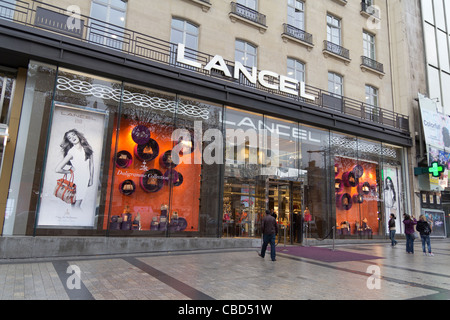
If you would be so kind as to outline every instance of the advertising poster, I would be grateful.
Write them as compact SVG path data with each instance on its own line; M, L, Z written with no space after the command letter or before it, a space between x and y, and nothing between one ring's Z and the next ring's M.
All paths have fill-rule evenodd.
M439 149L450 148L450 119L447 115L437 112L436 102L423 96L419 95L420 108L421 112L422 120L426 143Z
M396 218L396 233L401 233L402 222L402 216L399 216L401 212L400 207L400 197L402 190L400 189L401 185L399 181L400 176L398 167L390 166L385 165L383 172L383 198L384 202L385 212L386 234L389 230L388 224L391 214L394 214Z
M440 237L445 238L447 234L446 231L445 219L445 215L444 211L428 209L422 209L422 214L425 216L426 220L430 225L432 229L432 234L431 232L430 237Z
M63 227L74 228L85 227L90 228L95 227L95 218L97 203L97 197L101 159L103 151L103 139L106 114L99 110L91 110L55 104L50 135L48 145L46 163L41 193L41 197L38 216L38 227Z

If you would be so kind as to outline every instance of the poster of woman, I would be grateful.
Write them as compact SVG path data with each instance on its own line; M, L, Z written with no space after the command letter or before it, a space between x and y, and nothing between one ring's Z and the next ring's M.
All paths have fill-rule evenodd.
M385 165L384 167L383 174L384 179L383 184L383 197L385 213L386 233L388 233L389 229L388 222L392 213L397 218L396 224L396 233L401 233L401 210L400 205L401 185L398 180L400 177L399 172L399 168L397 167Z
M99 175L103 144L104 127L106 115L103 111L85 109L56 104L54 110L48 147L45 170L41 193L41 198L38 216L38 227L95 227L95 216L97 205L97 198Z

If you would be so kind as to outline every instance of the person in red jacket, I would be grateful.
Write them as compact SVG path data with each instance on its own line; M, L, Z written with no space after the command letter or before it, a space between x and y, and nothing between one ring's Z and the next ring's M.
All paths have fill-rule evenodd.
M271 214L270 210L266 210L266 214L262 221L261 226L261 232L263 235L263 243L260 254L258 253L260 257L264 258L267 247L270 242L271 249L271 260L276 262L276 255L275 242L276 236L278 232L278 228L277 223L275 219Z

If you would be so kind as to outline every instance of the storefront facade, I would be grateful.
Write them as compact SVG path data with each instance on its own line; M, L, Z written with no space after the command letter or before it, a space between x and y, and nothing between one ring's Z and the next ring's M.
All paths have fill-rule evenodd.
M386 236L388 214L404 212L404 148L294 121L237 106L231 106L103 77L30 60L17 145L23 146L16 151L2 235L65 236L149 236L162 237L183 236L206 237L260 237L259 224L266 209L275 211L281 230L280 235L290 242L301 242L304 231L308 237L329 238L334 225L337 237L369 238ZM306 219L308 228L302 230L301 218ZM76 185L76 191L70 190L70 181ZM62 180L68 181L69 187L62 185ZM307 210L312 218L304 217Z
M188 56L180 45L158 40L145 57L131 51L124 53L116 48L104 48L95 43L85 43L60 35L57 39L47 31L2 21L3 26L15 31L7 37L2 33L3 57L10 57L9 65L24 70L22 96L20 123L14 135L16 148L8 175L9 192L6 198L2 236L159 237L260 238L259 224L266 210L273 210L277 215L281 240L290 243L302 242L304 236L317 239L330 238L334 228L337 237L361 239L386 238L388 217L392 212L398 217L409 210L407 148L412 145L408 124L408 117L321 90L268 70L247 70L237 63L224 60L221 56L192 52ZM25 46L34 40L31 51ZM32 41L22 35L35 36Z

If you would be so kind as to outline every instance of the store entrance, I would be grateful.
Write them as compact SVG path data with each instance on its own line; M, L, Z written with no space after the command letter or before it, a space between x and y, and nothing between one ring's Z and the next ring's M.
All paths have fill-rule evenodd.
M268 186L266 189L266 201L268 205L268 209L275 213L279 228L278 240L280 244L291 244L302 241L302 228L300 220L301 213L304 196L304 185L303 181L298 181L276 180L270 179L268 182Z

